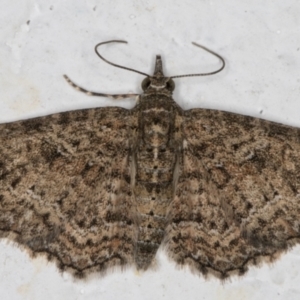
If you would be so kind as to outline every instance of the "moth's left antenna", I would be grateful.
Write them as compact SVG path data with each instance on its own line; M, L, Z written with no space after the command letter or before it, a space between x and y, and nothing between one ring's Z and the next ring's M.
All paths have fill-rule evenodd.
M97 44L94 49L95 49L96 54L104 61L109 64L116 67L127 70L138 73L147 77L151 76L143 72L130 68L113 63L104 58L98 51L98 47L101 45L111 43L128 43L127 41L119 40L109 40L111 41L102 42Z
M112 94L100 93L87 90L79 86L72 81L67 75L63 75L69 84L77 90L86 93L87 95L105 97L117 100L122 99L138 96L140 94ZM126 41L116 40L113 40L109 41L100 43L95 46L95 51L98 56L103 60L109 64L113 65L113 66L117 67L131 71L144 75L148 77L149 75L139 71L129 68L115 64L110 62L104 58L98 53L97 48L101 45L114 42L124 43L128 43Z

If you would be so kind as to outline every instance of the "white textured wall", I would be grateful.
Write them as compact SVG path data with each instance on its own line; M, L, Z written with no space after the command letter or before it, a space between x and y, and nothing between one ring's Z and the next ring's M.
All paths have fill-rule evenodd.
M212 77L178 79L174 97L183 108L199 107L220 109L264 118L300 127L300 2L296 0L229 0L225 1L167 0L154 1L138 0L84 0L53 0L49 1L27 0L18 1L0 0L0 123L81 108L115 105L112 101L102 98L90 98L72 89L61 76L66 73L78 84L95 91L118 93L139 92L142 76L112 67L101 61L92 50L96 43L112 39L126 39L129 45L112 45L102 48L102 53L110 60L152 74L155 55L160 53L163 57L166 75L173 75L213 70L220 64L217 59L191 45L191 41L200 42L226 57L227 67L222 73ZM300 299L300 247L296 247L272 265L264 265L259 268L252 268L243 278L235 278L224 284L214 279L207 280L192 274L187 270L177 270L162 252L158 257L158 270L138 274L133 268L123 272L116 272L103 278L95 276L86 281L75 280L67 274L59 274L55 266L42 258L32 259L17 247L2 241L0 245L0 299L65 299L264 299ZM126 107L134 106L134 101L123 100L116 104Z

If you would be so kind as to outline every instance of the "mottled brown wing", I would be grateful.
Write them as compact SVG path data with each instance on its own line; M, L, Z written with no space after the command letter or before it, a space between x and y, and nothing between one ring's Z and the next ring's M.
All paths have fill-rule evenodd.
M212 110L194 109L185 112L183 127L183 153L180 173L174 199L169 211L169 223L166 239L166 247L170 257L180 265L188 265L194 270L204 274L211 273L219 277L224 278L233 273L244 274L249 263L258 263L262 257L272 260L289 247L299 242L300 232L300 129L294 128L255 118Z
M57 114L39 118L0 125L0 237L6 237L29 249L32 254L45 253L49 259L56 259L61 270L69 269L80 277L91 271L104 271L109 267L124 266L133 262L133 240L136 233L133 226L134 212L132 205L130 182L130 160L129 162L131 128L135 126L135 119L128 110L121 108L99 108Z

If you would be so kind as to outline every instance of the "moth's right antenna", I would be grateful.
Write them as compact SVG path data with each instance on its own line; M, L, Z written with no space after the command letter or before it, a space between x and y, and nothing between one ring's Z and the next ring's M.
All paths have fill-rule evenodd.
M191 43L196 46L201 48L217 57L221 60L222 64L222 66L217 70L212 72L204 73L195 74L179 75L173 76L171 77L172 79L177 78L185 77L202 76L207 76L215 74L220 72L224 69L225 65L225 61L224 58L215 52L209 49L204 46L201 45L194 42Z

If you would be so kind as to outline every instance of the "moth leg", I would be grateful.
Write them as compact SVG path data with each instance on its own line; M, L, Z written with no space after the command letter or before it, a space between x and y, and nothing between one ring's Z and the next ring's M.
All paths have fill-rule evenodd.
M95 96L111 98L111 99L118 100L133 97L140 95L138 94L110 94L100 93L89 91L79 86L72 81L71 80L68 76L64 75L63 75L67 82L73 87L77 90L82 92L90 96Z

